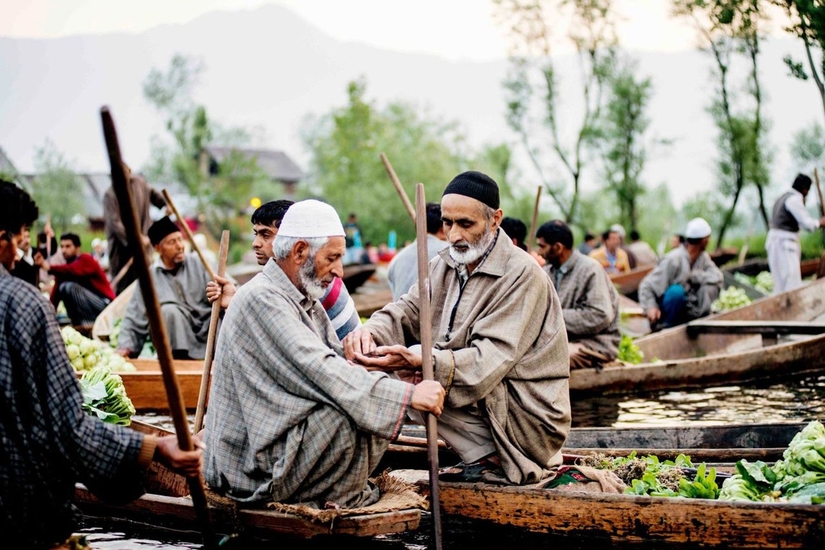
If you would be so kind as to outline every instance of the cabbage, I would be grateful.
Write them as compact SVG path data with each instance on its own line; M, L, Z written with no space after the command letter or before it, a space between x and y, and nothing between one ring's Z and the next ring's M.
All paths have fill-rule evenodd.
M84 401L82 407L87 414L94 415L106 422L123 425L130 425L132 416L136 411L131 401L127 395L120 376L111 372L107 366L97 366L85 371L80 380L81 389Z
M86 371L98 365L108 366L113 372L133 372L137 370L113 349L102 342L85 337L72 327L66 326L60 332L66 347L67 354L74 370L78 372Z
M751 303L751 300L743 290L737 287L731 286L726 289L721 291L717 299L712 302L711 307L712 311L715 312L725 311L737 308Z

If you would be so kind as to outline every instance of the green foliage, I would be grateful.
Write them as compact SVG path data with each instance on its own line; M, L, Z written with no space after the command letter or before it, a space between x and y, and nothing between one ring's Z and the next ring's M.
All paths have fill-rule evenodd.
M415 229L380 159L380 152L386 155L403 186L411 202L415 203L415 185L419 182L424 184L427 202L439 202L444 187L458 173L471 167L488 172L499 184L504 210L508 204L519 204L520 197L509 183L511 155L507 145L487 146L474 158L465 152L464 138L455 122L440 120L406 103L392 102L381 108L367 97L366 83L363 78L349 83L347 104L319 117L307 121L303 138L311 157L309 174L312 191L334 206L343 218L350 212L358 213L363 241L386 242L390 230L396 230L399 242L415 238Z
M713 301L711 305L712 313L731 310L750 304L752 300L747 295L742 289L734 286L729 286L720 292L718 298Z
M50 216L52 226L58 236L62 233L67 231L75 224L85 222L85 206L83 198L83 184L74 171L70 163L56 147L52 141L47 139L42 147L37 148L35 156L35 169L38 174L32 183L32 195L38 206L42 217Z
M644 358L644 354L633 341L632 337L626 334L623 334L618 347L618 360L633 364L638 364L642 362Z
M825 58L822 54L825 49L825 4L818 0L787 0L783 1L775 0L775 3L784 6L791 22L787 30L799 38L804 44L808 69L823 102L823 109L825 109L825 89L822 84L825 73ZM809 73L803 69L803 63L795 60L790 56L785 56L784 61L789 68L792 76L804 80L809 80Z

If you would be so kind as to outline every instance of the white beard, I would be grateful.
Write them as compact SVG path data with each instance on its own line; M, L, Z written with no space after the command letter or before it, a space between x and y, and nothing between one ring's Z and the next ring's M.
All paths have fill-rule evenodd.
M312 301L320 299L327 289L322 285L322 281L317 278L314 258L309 258L301 267L299 273L300 280L303 287L304 293L308 299Z
M467 265L477 262L485 253L492 243L496 233L488 230L476 243L470 243L466 241L461 241L454 244L450 243L450 257L457 263ZM466 251L460 251L456 250L455 245L462 245L468 247Z

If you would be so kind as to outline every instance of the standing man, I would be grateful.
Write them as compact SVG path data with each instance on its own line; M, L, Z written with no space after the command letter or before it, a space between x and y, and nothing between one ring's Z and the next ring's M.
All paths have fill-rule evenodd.
M262 272L241 287L233 299L219 335L205 435L207 449L205 479L213 490L242 502L279 502L302 503L322 508L331 505L350 508L372 504L381 496L377 488L368 480L390 442L399 435L409 408L440 415L445 391L437 381L426 381L413 385L347 362L333 328L318 300L328 286L343 274L342 260L345 253L345 233L337 213L329 204L307 199L288 208L273 245L275 259L266 263Z
M149 228L148 236L159 256L157 260L151 267L152 278L174 358L179 359L204 359L211 308L204 291L210 277L196 253L186 254L183 236L178 226L168 217L163 217ZM149 334L149 324L141 291L138 286L132 296L123 319L118 340L118 353L126 357L138 357L142 349L146 338Z
M590 257L598 261L609 274L615 274L630 271L630 265L627 252L621 246L621 238L619 232L612 228L606 231L602 234L603 246L593 249L589 254Z
M601 265L595 260L573 249L573 234L569 227L559 219L543 224L536 233L539 253L548 261L545 269L553 282L560 301L568 338L568 349L571 369L588 368L598 368L616 359L621 335L619 327L620 317L618 293Z
M274 256L273 245L283 218L289 207L294 203L288 200L275 200L263 204L254 211L251 218L255 237L252 246L258 265L263 266ZM326 289L320 300L332 323L337 335L341 340L350 332L360 325L360 317L356 309L354 302L341 278L337 277ZM206 288L206 294L210 303L221 297L221 308L226 309L236 292L236 288L228 279L217 277L215 281L209 281Z
M780 196L774 204L766 244L770 271L773 279L773 293L776 294L796 288L802 285L800 266L801 252L799 240L800 227L811 232L825 226L825 216L818 220L810 216L805 207L805 202L812 183L811 178L803 174L797 174L790 190Z
M418 280L417 261L417 241L414 241L396 254L389 265L387 277L394 301L399 299L401 295L405 294ZM427 225L427 239L428 261L432 261L436 254L447 246L441 220L441 208L439 203L427 203L426 207Z
M74 370L71 366L52 308L34 287L8 274L17 261L17 250L24 228L29 227L38 216L38 208L27 193L12 183L0 180L0 340L0 436L4 444L0 464L0 531L21 548L57 548L78 528L76 512L72 505L76 482L84 483L98 498L117 503L125 503L142 495L141 473L154 459L184 475L199 476L202 459L202 450L180 451L175 435L158 438L116 425L106 424L82 411L83 398Z
M694 218L688 222L685 232L686 244L671 250L641 282L638 290L639 302L646 314L654 331L675 326L708 315L711 311L711 304L718 296L723 286L723 274L706 251L710 239L711 231L710 225L702 218Z
M571 426L567 340L560 303L549 279L533 258L523 252L498 230L503 214L499 206L499 190L495 181L481 172L469 171L457 175L444 190L441 202L442 221L449 245L428 265L431 290L434 376L447 390L444 412L439 420L439 435L462 458L462 464L443 473L453 479L472 481L487 478L518 485L535 483L549 476L553 467L562 463L561 449ZM372 315L363 327L350 334L344 341L347 358L370 367L403 372L414 378L420 376L421 366L419 300L418 286L411 287L410 292ZM420 415L410 414L418 422L424 422Z
M51 293L51 301L55 309L62 300L71 323L76 326L85 326L92 325L99 314L115 297L105 273L91 254L81 252L79 236L73 233L66 233L60 237L60 248L66 264L51 266L38 251L34 258L35 264L56 278Z
M104 195L103 204L105 230L108 242L109 272L109 280L114 280L132 257L132 253L129 247L124 226L120 216L120 211L114 188L110 186ZM130 168L124 163L127 179L130 183L132 197L145 249L145 254L151 254L151 243L148 237L148 230L152 223L150 212L150 205L159 208L167 207L166 202L162 194L150 186L141 175L132 175ZM130 266L127 272L118 282L114 293L119 294L137 278L134 266Z

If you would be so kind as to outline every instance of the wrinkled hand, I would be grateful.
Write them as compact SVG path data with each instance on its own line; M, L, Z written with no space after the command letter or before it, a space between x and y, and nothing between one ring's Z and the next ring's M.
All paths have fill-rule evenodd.
M661 317L661 310L657 307L651 307L647 312L647 316L650 323L654 323L658 321Z
M432 380L425 380L416 385L413 392L411 407L416 410L431 413L436 416L440 416L443 410L445 395L445 391L439 382Z
M342 342L344 349L346 359L352 361L356 360L356 356L360 355L363 356L374 353L377 347L369 331L363 328L357 328L348 334Z
M220 302L221 308L226 309L229 305L237 290L235 286L227 279L216 275L215 281L208 281L206 288L206 296L209 302L211 303L220 298Z
M195 477L199 475L202 469L203 463L203 450L206 448L201 439L197 437L193 437L194 450L190 451L184 451L179 448L176 435L170 435L157 438L157 445L154 458L175 472L188 477Z
M422 358L421 354L411 350L403 345L394 345L390 346L380 346L376 348L373 354L366 355L356 353L353 358L354 361L367 367L387 371L420 369L422 364Z

